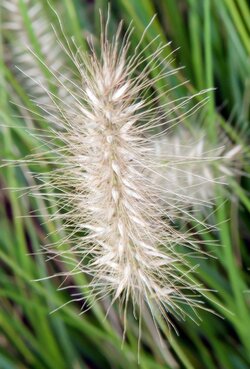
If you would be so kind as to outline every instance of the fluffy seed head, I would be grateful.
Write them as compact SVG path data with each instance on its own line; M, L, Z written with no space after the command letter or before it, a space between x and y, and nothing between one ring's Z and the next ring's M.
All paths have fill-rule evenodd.
M72 77L69 71L65 72L64 64L67 60L65 53L62 52L61 48L58 44L55 34L45 14L42 5L33 0L24 0L22 6L26 15L22 14L19 0L3 0L0 5L0 9L3 10L3 30L11 31L11 37L8 49L5 54L6 61L11 65L17 77L25 91L33 97L41 105L45 106L51 103L47 94L41 86L49 87L49 84L53 84L57 94L62 99L66 99L66 101L70 98L65 89L61 88L52 77L52 73L57 73L58 78L62 78L62 83L67 83L67 80ZM30 31L25 23L25 16L29 17L29 21L32 26ZM46 62L47 68L42 65L41 61ZM59 75L63 70L63 76Z
M179 245L184 246L186 254L190 249L197 251L197 245L188 234L179 232L172 222L183 209L180 205L180 196L170 188L156 185L152 177L159 175L159 161L155 152L155 140L168 132L170 124L174 125L179 123L197 108L190 106L191 96L174 101L164 95L157 96L155 86L159 81L166 83L169 75L175 73L164 54L166 46L158 45L150 56L144 57L144 52L148 54L153 41L142 50L143 35L135 50L131 50L129 40L130 28L120 43L121 28L121 24L116 34L108 41L107 24L102 31L99 53L91 41L88 53L72 45L66 51L77 71L76 83L64 83L63 79L58 79L59 86L71 100L71 104L52 93L38 80L39 85L45 91L53 104L49 109L54 111L50 118L56 117L56 123L60 122L60 131L53 130L52 134L57 140L47 141L53 155L53 163L57 162L58 168L48 174L40 176L46 187L51 186L60 211L54 213L53 218L62 218L66 237L61 241L72 246L68 251L53 247L46 247L50 258L59 257L72 267L66 277L83 272L89 275L91 290L97 298L112 295L112 302L119 298L126 309L129 300L141 310L145 304L153 313L156 306L170 322L170 313L178 317L183 317L187 314L181 305L188 304L193 309L201 303L184 292L188 289L195 295L200 289L191 276L192 269L186 258L177 251ZM179 154L174 151L171 160L172 170L166 165L166 176L173 176L174 155L179 161ZM166 201L166 193L176 197L174 201ZM205 152L198 157L204 161ZM187 174L183 175L186 183Z
M204 211L212 206L216 197L216 187L218 184L223 185L228 185L228 180L237 173L237 164L242 152L242 147L239 145L233 145L222 133L216 146L211 143L203 130L196 128L194 134L182 127L172 134L166 135L154 140L156 160L158 164L158 170L152 177L155 185L165 189L165 201L175 206L177 198L181 206L199 211Z

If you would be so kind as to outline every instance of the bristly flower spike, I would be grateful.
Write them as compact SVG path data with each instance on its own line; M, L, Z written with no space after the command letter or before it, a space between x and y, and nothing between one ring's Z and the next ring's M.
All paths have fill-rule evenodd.
M155 139L154 143L155 147L156 163L158 163L158 171L152 175L152 179L156 185L169 190L164 192L166 196L165 200L170 204L176 205L176 200L178 197L180 206L187 209L207 214L215 204L216 196L216 189L218 185L225 188L226 192L231 178L240 173L239 160L242 156L242 145L233 145L227 137L221 133L218 138L218 141L216 145L210 142L207 138L204 130L196 126L194 133L184 127L179 127L175 132Z
M23 0L23 4L17 0L3 0L0 7L3 12L3 23L2 27L4 31L10 32L11 36L8 49L5 54L6 61L10 64L17 77L18 80L27 93L35 99L38 104L48 108L47 105L51 103L48 95L41 86L42 85L49 89L49 83L56 83L50 80L50 72L56 72L58 77L62 78L63 83L67 84L67 80L72 78L73 73L65 70L65 65L68 61L60 46L58 44L56 36L47 17L43 8L42 4L33 0ZM40 56L46 61L46 68L42 68L38 58L35 55L34 44L31 39L31 33L35 40L36 45L40 52ZM59 97L69 102L71 99L66 90L59 85L56 92ZM23 14L21 14L21 5L27 13L32 30L28 30ZM62 70L64 70L64 76L61 75Z
M153 45L153 41L142 49L144 34L133 54L129 41L130 29L128 29L121 44L119 40L122 28L121 23L116 34L109 42L108 23L102 29L100 55L96 52L92 41L89 52L84 52L80 49L73 51L75 45L62 46L72 61L78 73L78 83L64 85L59 77L58 82L72 98L72 104L64 104L43 85L52 102L56 122L60 121L61 131L53 130L53 134L62 143L57 146L55 139L51 143L51 151L59 167L48 174L39 176L46 187L51 186L57 201L57 206L63 210L54 214L53 218L62 218L64 227L67 234L65 242L73 246L67 251L48 246L46 251L50 258L59 258L72 266L72 270L62 274L65 278L78 273L85 273L90 276L90 290L96 298L112 295L112 303L119 298L126 312L129 301L141 311L147 306L154 316L156 306L169 323L173 325L170 314L183 319L190 314L181 306L187 304L195 312L195 308L202 305L196 296L204 290L194 280L192 276L194 269L189 264L187 257L177 251L178 245L184 246L186 251L198 252L198 246L189 234L178 231L171 221L174 211L177 217L182 208L178 206L180 197L175 199L175 204L166 202L166 192L173 193L172 189L155 186L152 180L152 175L158 172L154 144L154 140L167 132L170 124L175 126L199 107L189 106L192 97L188 96L175 101L166 98L162 104L155 91L155 85L159 80L166 82L169 75L176 73L170 66L164 55L166 45L159 45L150 56L143 56ZM205 104L206 97L198 105ZM185 291L192 291L192 296Z

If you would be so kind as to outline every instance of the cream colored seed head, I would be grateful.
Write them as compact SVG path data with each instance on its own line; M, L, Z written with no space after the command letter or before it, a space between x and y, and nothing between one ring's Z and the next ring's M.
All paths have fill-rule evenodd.
M19 0L1 0L0 8L3 12L3 30L7 30L12 32L11 41L9 45L9 49L5 52L6 61L10 64L20 83L27 93L47 110L52 101L44 89L49 87L49 83L53 84L59 98L63 99L65 103L70 103L72 100L66 89L61 87L53 78L50 73L46 73L46 68L43 68L41 61L45 61L48 70L52 73L57 73L57 78L62 78L62 83L67 84L67 80L73 77L73 73L66 72L64 66L67 61L67 55L63 52L57 41L55 33L51 27L51 25L47 18L42 5L34 0L24 0L23 5L29 19L30 24L32 24L32 33L35 38L40 51L40 55L35 56L29 32L25 23L25 19L21 12L21 6ZM64 70L64 75L61 75L62 70Z
M154 144L155 161L159 167L152 175L152 182L163 189L167 203L175 205L178 200L183 207L191 210L200 211L204 211L211 208L216 198L216 187L218 184L222 186L228 185L230 180L239 170L237 166L242 153L242 147L239 145L233 145L225 135L220 135L216 146L210 141L202 129L196 128L193 134L184 127L181 127L174 133L155 139ZM169 190L164 192L165 189Z
M171 221L184 214L187 218L185 188L178 192L182 184L189 186L189 175L180 171L175 175L178 186L173 190L173 183L168 186L173 177L173 167L180 158L177 146L171 155L171 171L159 172L159 162L157 158L155 141L167 134L170 124L176 125L196 109L187 107L193 97L187 96L175 102L165 96L157 97L154 87L158 81L167 82L169 75L175 72L164 55L166 46L158 45L151 56L143 57L144 52L153 47L153 41L143 49L144 33L135 50L131 50L128 36L120 43L121 25L116 34L109 40L105 26L101 36L100 55L96 53L92 44L88 53L78 49L76 53L73 46L66 51L78 74L76 78L79 82L65 85L62 79L58 79L59 87L70 95L72 102L64 106L61 99L51 94L47 88L43 87L53 103L52 108L62 130L52 132L62 143L57 147L54 139L51 145L57 158L59 167L51 172L49 180L41 175L41 179L60 191L56 194L58 201L57 205L64 210L56 213L53 217L63 219L63 226L66 233L65 244L73 245L68 252L52 248L46 249L50 257L59 257L72 267L67 276L79 273L85 273L90 276L90 288L97 299L108 295L112 297L112 302L119 298L123 303L125 310L129 300L141 310L146 305L153 313L156 306L169 322L171 314L183 318L186 314L182 304L189 304L193 309L201 305L198 300L184 293L188 288L194 295L202 291L191 276L192 269L186 258L177 251L177 245L185 246L186 254L189 249L197 251L197 245L190 235L179 231ZM166 186L158 185L159 181L151 180L156 176L167 178ZM206 154L198 149L198 160L205 160ZM203 173L203 180L207 181L207 175ZM186 158L182 158L184 167Z

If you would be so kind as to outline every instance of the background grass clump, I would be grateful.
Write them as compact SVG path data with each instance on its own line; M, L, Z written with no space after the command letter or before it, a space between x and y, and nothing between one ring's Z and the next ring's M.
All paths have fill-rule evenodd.
M105 320L105 310L102 303L96 303L85 315L80 315L77 302L67 305L53 314L49 312L69 301L68 291L55 291L61 281L57 278L34 282L34 280L51 275L51 271L57 272L62 267L56 262L45 263L40 246L60 241L60 234L56 231L61 226L55 222L47 222L47 213L52 211L42 196L33 198L17 190L34 185L34 178L30 172L54 170L44 165L39 167L25 163L17 166L2 166L0 172L0 369L34 368L39 369L118 368L138 368L138 340L137 324L131 315L128 320L127 337L121 350L121 338L122 332L120 318L115 308L111 310L109 319ZM205 114L199 117L209 139L216 141L219 128L225 130L233 142L243 145L246 158L249 157L248 138L249 133L250 57L250 11L246 0L117 0L111 3L111 27L115 28L122 17L127 27L132 19L135 30L132 35L132 43L136 45L143 31L155 13L159 14L145 35L145 44L157 35L162 42L173 41L165 52L179 48L175 55L174 66L186 65L169 82L170 88L187 79L190 81L176 92L181 95L198 91L215 85L216 90L211 91ZM211 250L217 257L199 260L200 267L196 278L207 287L218 293L207 292L207 307L212 309L224 319L205 311L200 311L201 323L196 326L190 319L183 323L175 322L179 332L179 338L162 323L163 340L162 345L151 326L150 320L144 320L140 354L140 366L144 369L182 368L191 369L248 369L250 365L250 278L249 274L250 256L249 251L250 233L249 166L246 159L242 165L246 176L233 180L230 186L230 196L220 196L214 213L215 223L219 224L218 231L207 233L204 237L214 245ZM15 160L35 152L42 143L32 135L32 129L46 129L46 120L33 112L39 112L36 105L30 98L26 86L13 65L11 57L15 43L15 32L6 26L7 9L1 6L0 55L0 160ZM64 0L51 2L53 6L60 13L66 34L72 36L85 48L84 36L91 34L97 35L100 29L99 20L99 8L107 9L107 1ZM21 23L31 46L44 62L48 62L36 35L26 0L12 1L19 6ZM36 0L42 7L44 19L50 24L55 22L55 15L46 1ZM79 274L71 278L70 285L85 285L85 277ZM187 123L195 128L196 122L191 117ZM46 74L46 70L39 64L40 74ZM36 217L27 216L35 212ZM55 92L53 84L49 86Z

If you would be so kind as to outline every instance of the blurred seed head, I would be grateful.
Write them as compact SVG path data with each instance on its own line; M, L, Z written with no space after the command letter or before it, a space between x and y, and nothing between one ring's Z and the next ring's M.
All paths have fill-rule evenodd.
M241 145L233 145L227 137L223 134L219 135L217 144L213 144L207 136L204 130L197 128L192 132L184 127L179 127L176 131L168 135L164 135L154 141L156 160L158 164L158 169L153 178L155 185L166 189L165 194L165 201L175 206L179 202L180 205L187 209L199 212L208 213L215 202L217 195L216 191L218 184L227 191L230 179L239 173L239 160L242 156L242 149Z
M21 4L18 0L3 0L0 7L3 12L3 23L2 27L4 32L8 32L10 36L8 46L5 51L5 60L10 65L18 80L24 89L39 105L48 106L51 102L41 85L47 88L53 85L54 91L58 97L67 101L71 99L66 90L59 87L57 81L52 74L57 73L57 78L61 78L64 84L67 84L67 80L73 77L69 70L64 69L67 61L67 55L63 53L49 20L41 3L31 0L23 0L22 7L25 11L22 15ZM29 29L25 19L26 15L31 26ZM42 64L46 62L46 67Z

